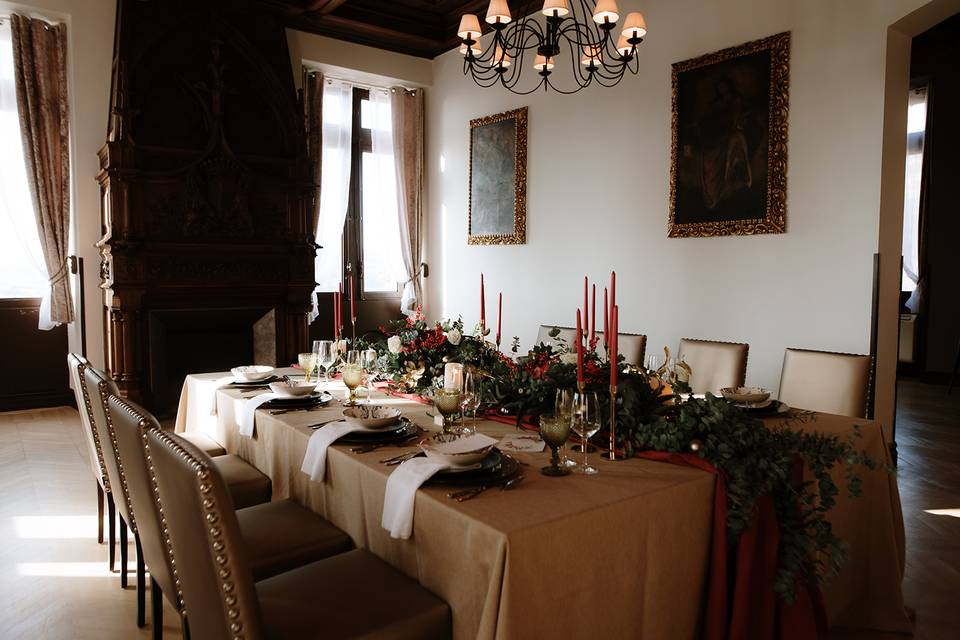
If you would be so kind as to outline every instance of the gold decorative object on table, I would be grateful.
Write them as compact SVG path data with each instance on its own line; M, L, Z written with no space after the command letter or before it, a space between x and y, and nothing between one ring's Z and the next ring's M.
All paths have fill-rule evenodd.
M356 388L362 383L364 375L364 371L360 361L360 356L358 351L348 351L345 363L342 368L342 375L343 381L349 392L345 406L356 406Z
M569 437L571 430L571 422L570 415L558 414L545 414L540 417L539 433L541 438L551 450L551 465L540 469L544 475L557 477L571 474L570 469L562 466L559 451Z

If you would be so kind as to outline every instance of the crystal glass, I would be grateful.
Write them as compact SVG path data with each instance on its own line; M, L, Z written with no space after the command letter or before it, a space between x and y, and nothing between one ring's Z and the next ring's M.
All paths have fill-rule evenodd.
M324 382L329 382L329 371L335 362L337 356L335 342L328 340L317 340L313 342L313 352L316 358L316 365L324 368Z
M316 358L314 353L310 352L298 353L298 364L304 372L306 382L310 382L316 366Z
M596 392L589 391L581 392L574 393L573 402L572 429L580 436L583 445L582 456L582 462L574 468L575 472L590 475L598 473L597 469L589 465L586 445L590 437L600 430L600 416L598 398Z
M360 352L352 350L346 353L345 362L342 367L342 373L343 381L349 392L345 406L356 406L356 389L362 382L364 373L360 358Z
M481 402L480 375L471 369L469 369L465 372L460 403L462 411L461 416L462 432L467 433L476 433L476 414ZM466 414L470 414L471 422L469 426L463 424Z
M648 373L652 373L656 372L659 367L661 363L661 359L659 355L653 354L649 354L645 356L644 365L645 368Z
M541 439L549 446L552 454L550 466L541 469L542 474L550 476L563 476L571 473L570 469L562 465L559 450L565 444L570 435L571 427L570 415L556 414L541 415L539 431Z
M453 421L452 417L460 411L461 393L459 390L452 390L438 389L433 396L433 400L438 412L443 416L443 425L442 429L444 433L456 433L456 427Z
M572 420L574 388L563 388L556 391L555 398L554 414L558 416L563 416L569 424ZM560 452L560 464L565 467L574 467L578 464L568 454L568 447L565 441Z
M368 349L361 352L360 357L362 368L365 374L365 378L364 383L367 390L367 399L368 405L373 389L373 383L377 373L377 365L378 359L377 352L373 349Z

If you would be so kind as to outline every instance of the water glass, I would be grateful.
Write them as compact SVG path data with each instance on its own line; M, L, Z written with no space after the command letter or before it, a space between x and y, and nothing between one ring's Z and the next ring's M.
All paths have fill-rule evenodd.
M377 374L377 367L378 357L377 352L373 349L367 349L360 354L362 368L365 373L365 383L367 390L367 398L369 404L370 398L372 393L374 380Z
M574 388L564 388L557 390L555 394L554 415L561 416L569 423L572 421ZM560 464L565 467L573 467L577 466L577 462L567 455L568 449L567 445L565 441L560 452Z
M472 370L468 369L465 373L461 398L461 419L462 431L465 433L476 433L476 413L481 403L481 398L480 375ZM469 412L471 419L471 423L469 427L463 423L465 417Z
M452 418L455 415L461 410L461 391L453 389L437 389L433 396L433 401L436 408L443 418L443 425L442 429L444 433L455 433L456 431Z
M324 367L324 382L329 383L329 371L335 362L337 356L335 342L328 340L317 340L313 342L313 350L316 360L316 365Z
M587 456L587 443L590 437L599 431L601 423L598 398L596 392L590 391L578 392L574 392L573 403L572 428L581 438L582 446L582 462L573 469L578 473L592 475L598 473L598 470L589 464Z
M316 367L316 359L314 353L310 352L298 353L298 364L304 372L306 382L310 382L314 371Z

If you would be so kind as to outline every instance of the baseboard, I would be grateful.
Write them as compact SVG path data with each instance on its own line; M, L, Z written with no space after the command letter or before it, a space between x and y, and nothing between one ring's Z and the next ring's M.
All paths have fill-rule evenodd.
M0 412L25 410L61 406L76 407L74 393L58 391L41 391L12 395L0 395Z

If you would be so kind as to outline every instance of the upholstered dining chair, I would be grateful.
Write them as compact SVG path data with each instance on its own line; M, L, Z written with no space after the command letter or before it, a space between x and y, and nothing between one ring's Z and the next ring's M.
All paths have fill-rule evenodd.
M869 404L872 378L872 356L866 355L828 352L789 348L785 350L778 399L792 407L820 412L860 418L866 417Z
M646 336L641 334L620 333L618 349L628 363L635 364L643 364L646 344ZM576 340L576 328L548 325L540 325L537 338L536 344L554 345L558 340L562 340L568 347L573 348ZM606 346L602 336L598 332L598 349L604 350ZM555 329L560 331L556 338L551 337L550 333Z
M572 348L576 338L576 329L571 327L558 326L554 325L540 325L536 341L536 344L542 344L552 345L557 344L561 341ZM556 329L560 333L554 338L549 334Z
M749 345L745 343L735 343L686 338L681 338L677 357L687 363L692 371L689 383L692 393L698 394L709 393L719 396L722 388L743 386L745 382Z
M98 433L93 426L89 407L83 385L83 370L88 364L86 357L70 352L67 357L68 366L84 437L88 447L88 455L96 482L98 518L98 543L104 543L104 527L105 505L109 516L108 538L109 548L109 564L111 572L114 566L115 542L115 508Z
M137 518L138 550L151 574L151 603L153 634L158 639L162 637L163 599L164 595L176 611L183 612L173 559L170 554L163 522L164 515L158 500L154 473L146 453L146 432L151 429L160 430L160 425L152 415L134 402L112 395L108 399L108 410L115 433L120 463L124 470L134 513ZM254 578L259 580L352 549L354 544L345 533L291 500L286 499L247 507L236 512L241 538L250 559ZM205 457L191 444L177 438L181 445L198 457ZM143 591L138 588L138 606L142 606Z

